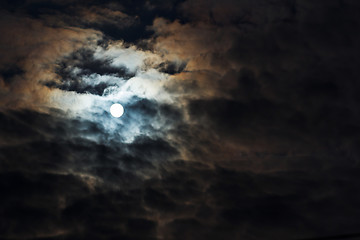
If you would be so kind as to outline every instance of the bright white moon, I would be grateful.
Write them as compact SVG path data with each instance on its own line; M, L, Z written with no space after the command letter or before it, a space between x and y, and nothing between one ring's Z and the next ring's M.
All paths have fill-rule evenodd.
M122 105L117 103L113 104L110 108L110 112L113 117L118 118L122 116L124 112L124 109Z

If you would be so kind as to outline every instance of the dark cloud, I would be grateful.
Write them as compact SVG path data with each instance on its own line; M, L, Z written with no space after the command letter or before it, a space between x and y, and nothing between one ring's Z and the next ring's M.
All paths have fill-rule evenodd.
M93 122L73 121L35 112L26 111L20 112L14 111L10 113L2 113L1 122L3 136L9 135L8 141L2 142L0 158L2 171L0 175L2 181L0 191L8 197L2 199L1 217L8 220L1 223L1 237L8 238L38 238L60 236L67 239L96 237L98 238L155 239L156 229L157 224L142 206L141 198L141 192L137 194L131 189L142 182L141 177L134 175L145 168L151 169L160 156L165 160L177 152L164 141L142 137L129 144L121 144L99 143L83 138L85 134L89 136L100 131L104 132L101 126ZM15 135L15 129L22 132ZM121 190L113 191L121 186ZM141 227L141 231L136 230Z
M76 68L80 68L80 73L75 76L79 77L82 75L98 74L101 75L112 75L117 77L121 77L126 79L130 78L134 76L133 74L127 74L128 71L125 66L119 68L111 66L111 59L98 59L94 58L94 52L86 49L81 49L74 53L69 57L64 59L59 65L58 72L62 78L66 78L70 74L69 70L74 70L69 67Z
M145 38L148 38L154 33L146 27L152 24L153 20L157 17L165 17L172 20L180 18L185 19L178 9L178 7L184 0L172 0L165 3L162 1L148 1L142 0L130 1L94 0L85 2L76 0L62 1L23 1L3 1L1 4L3 8L11 12L17 12L29 15L34 18L44 19L48 25L57 27L61 26L72 26L95 29L100 31L107 35L110 39L121 40L132 43L137 42Z
M111 66L111 59L98 59L94 58L94 52L87 49L82 49L75 52L70 56L62 60L58 65L56 72L60 78L59 82L51 81L43 83L48 87L53 88L57 88L68 91L74 91L78 93L88 93L102 96L105 89L116 84L116 83L101 82L97 83L89 82L87 83L83 81L83 77L91 77L93 74L110 76L126 80L136 75L124 66L117 67Z
M0 239L250 239L328 239L357 238L359 226L359 152L358 147L360 126L358 69L359 61L359 4L355 1L289 1L277 0L205 1L201 0L177 1L55 1L2 1L1 6L5 9L0 21L4 36L0 41L2 56L0 63L0 163L0 228ZM96 57L94 48L109 49L120 39L124 41L123 46L136 51L137 46L157 56L158 60L146 59L145 69L131 70L125 66L113 65L114 57ZM39 101L34 95L46 99L54 90L79 97L90 96L100 100L83 113L38 107L47 100ZM136 88L138 94L123 102L125 113L120 119L113 119L107 111L113 100L105 97L104 90L132 80L145 81ZM147 92L158 88L171 96L170 100L162 101L159 95L145 97ZM160 75L150 76L150 68ZM166 78L166 83L159 81L160 76Z
M186 63L185 62L179 63L181 64L174 62L163 62L158 66L159 70L160 71L168 74L173 75L177 73L181 73L185 68L186 67Z
M92 237L110 239L120 238L127 239L155 239L156 227L156 223L146 219L147 212L141 205L140 198L138 198L138 193L134 192L130 194L115 192L107 192L109 193L95 195L80 200L63 210L63 218L73 230L73 234L69 236L76 238L85 238ZM87 231L83 231L87 229L92 229L91 234Z
M9 84L11 81L11 79L17 76L24 74L24 71L22 69L15 65L16 66L9 67L1 70L0 73L4 80L5 84Z

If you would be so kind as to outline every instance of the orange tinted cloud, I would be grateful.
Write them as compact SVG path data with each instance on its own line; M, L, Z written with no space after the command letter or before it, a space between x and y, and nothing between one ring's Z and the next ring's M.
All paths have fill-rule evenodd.
M6 79L1 80L2 91L0 93L1 103L1 107L6 108L13 108L24 107L37 108L41 106L48 106L48 98L49 90L41 84L42 81L56 79L55 67L58 59L84 46L90 46L103 36L101 33L90 29L83 29L71 27L57 28L48 27L38 20L8 14L3 12L0 19L0 24L2 31L2 37L0 40L0 45L3 46L2 52L4 57L0 59L0 68L4 71L9 71L15 67L21 72L12 74Z

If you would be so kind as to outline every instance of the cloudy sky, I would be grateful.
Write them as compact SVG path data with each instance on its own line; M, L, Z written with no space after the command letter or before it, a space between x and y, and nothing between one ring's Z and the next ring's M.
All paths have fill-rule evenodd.
M202 240L279 240L360 238L360 95L360 16L360 3L356 0L206 0L86 0L5 0L0 5L0 239L41 239ZM124 115L119 118L112 117L109 110L113 102L124 105Z

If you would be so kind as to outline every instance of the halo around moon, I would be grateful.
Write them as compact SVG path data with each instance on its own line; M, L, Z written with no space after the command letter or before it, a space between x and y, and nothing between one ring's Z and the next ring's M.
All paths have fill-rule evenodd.
M110 112L113 117L118 118L122 116L124 112L124 109L122 105L118 103L113 104L110 108Z

